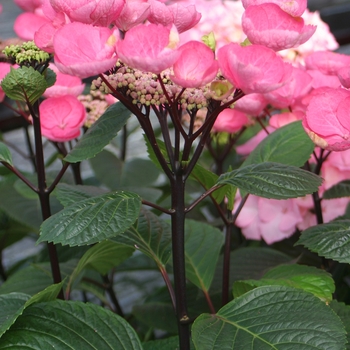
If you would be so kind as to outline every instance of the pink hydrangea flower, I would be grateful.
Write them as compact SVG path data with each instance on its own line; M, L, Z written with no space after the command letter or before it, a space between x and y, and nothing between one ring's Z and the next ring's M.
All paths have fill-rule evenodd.
M246 114L237 110L233 109L224 109L218 116L216 120L212 129L212 131L217 132L221 132L234 133L240 130L241 128L249 123L249 120Z
M0 102L2 102L4 100L5 96L5 94L2 88L1 87L1 82L4 77L10 72L11 64L3 62L0 62Z
M126 3L122 10L121 14L118 17L115 22L116 26L121 30L125 32L131 28L137 25L142 23L146 20L149 15L150 11L150 5L147 1L131 0L126 0Z
M152 72L158 74L164 70L172 66L179 56L180 53L176 50L178 42L178 34L175 28L170 29L161 25L152 24L146 25L142 24L132 28L126 32L124 40L119 40L117 44L117 54L122 61L131 67L144 71Z
M166 27L173 24L173 17L172 13L166 4L157 0L147 0L150 5L150 12L148 17L148 21L154 24L158 24Z
M45 100L39 105L40 118L42 134L50 140L58 142L63 142L71 140L79 136L81 131L81 128L84 123L86 115L85 107L83 105L75 96L67 95L66 96L52 97Z
M312 87L313 89L317 89L323 87L327 87L336 88L340 87L341 84L339 78L337 77L338 76L325 74L318 70L313 69L311 70L307 70L308 76L309 74L312 78Z
M277 129L298 120L302 120L304 116L304 113L300 111L297 111L293 112L287 112L275 114L270 118L269 123L273 128Z
M252 94L246 95L245 95L241 98L235 103L235 109L247 114L251 116L258 116L264 109L267 105L267 102L263 94L253 93Z
M69 17L71 21L75 21L100 26L108 26L117 19L121 12L125 3L125 0L98 0L100 1L92 0L50 0L52 6L56 12L63 12Z
M180 55L173 66L174 75L170 77L175 83L183 87L188 88L200 87L212 81L216 76L218 69L218 63L215 59L213 51L203 43L195 41L191 41L178 48Z
M255 6L253 5L248 7L242 17L242 27L250 42L254 44L264 45L276 51L283 50L289 48L295 47L306 42L314 33L317 27L310 25L304 25L304 20L300 17L294 17L284 11L277 5L273 3L263 3L265 4Z
M196 25L200 20L201 18L201 14L197 11L195 5L183 6L182 5L178 3L168 7L173 17L173 22L178 31L178 33L182 33L190 29Z
M256 93L265 93L271 91L280 87L287 83L291 76L292 70L292 66L286 63L272 50L264 46L258 45L252 45L243 47L239 44L231 43L218 50L218 58L219 66L225 78L231 82L236 87L241 89L245 94Z
M335 151L342 151L350 148L350 92L342 88L334 89L328 88L317 94L312 97L309 103L303 123L304 128L314 143L322 148Z
M292 67L292 72L291 79L288 83L281 87L265 94L264 95L267 101L272 105L277 108L286 108L292 106L296 100L300 99L304 96L311 90L312 86L312 77L303 69L295 67Z
M75 22L64 26L56 32L53 42L55 55L54 56L55 64L60 71L66 74L75 75L81 78L97 75L111 69L115 64L117 60L115 53L115 46L117 39L117 35L108 28L96 27L91 25Z
M260 130L256 135L251 138L246 142L242 145L237 146L236 148L236 152L241 155L244 156L248 156L257 146L262 140L268 136L267 132L264 130ZM269 133L273 132L275 130L272 126L267 126L266 128Z
M41 15L34 13L30 12L26 12L19 15L16 19L14 23L14 31L18 37L24 40L33 40L35 34L39 29L41 27L45 24L50 23L49 19Z
M54 85L50 87L44 92L43 96L47 98L50 97L54 97L67 95L78 96L83 92L85 86L82 82L80 78L72 75L65 74L59 71L55 65L51 63L48 68L52 69L56 74L56 81Z
M305 58L305 65L307 69L312 70L318 70L322 73L328 75L336 75L341 68L350 66L350 56L334 52L326 51L315 51Z
M259 5L267 3L273 3L279 6L282 10L295 17L297 17L301 16L304 12L307 6L307 0L242 0L242 3L245 9L252 5Z
M254 240L264 240L268 245L280 241L289 237L295 232L296 226L302 222L303 218L295 199L281 200L268 199L250 195L245 204L236 221L236 225L242 229L242 233L247 239Z

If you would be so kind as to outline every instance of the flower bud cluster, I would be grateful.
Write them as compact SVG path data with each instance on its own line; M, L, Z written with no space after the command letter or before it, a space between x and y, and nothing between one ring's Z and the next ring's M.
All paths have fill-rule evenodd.
M90 94L78 96L78 100L83 104L85 108L87 113L85 122L84 126L88 128L92 126L106 110L109 105L105 98L105 94L98 90L92 91L91 90Z
M162 82L166 91L166 95L163 90L161 84L158 80L158 76L149 72L145 72L131 68L118 61L116 67L112 73L106 77L110 85L119 92L128 97L135 106L139 104L149 106L154 105L158 106L164 104L169 104L167 96L173 100L181 94L177 104L184 110L198 110L207 107L209 102L213 98L214 93L210 88L210 84L200 88L188 88L184 90L182 87L175 84L170 80L171 71L167 70L162 73ZM100 78L92 82L92 89L97 89L105 93L112 93L106 85Z
M14 45L6 46L3 52L13 63L16 63L21 66L25 65L26 66L31 66L35 67L39 64L40 65L47 63L52 57L46 52L41 50L35 45L33 41L29 41L24 43L21 45Z

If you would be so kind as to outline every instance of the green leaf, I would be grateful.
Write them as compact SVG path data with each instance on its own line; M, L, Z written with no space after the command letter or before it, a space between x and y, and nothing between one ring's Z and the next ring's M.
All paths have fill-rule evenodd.
M130 111L121 103L117 102L109 107L106 111L92 126L83 136L64 159L65 161L73 163L79 162L83 160L91 158L95 156L113 139L126 123L131 115Z
M5 77L1 82L1 86L7 96L11 99L18 101L28 102L32 104L40 98L47 88L47 84L45 78L37 71L32 67L23 66L16 69L11 68L11 71Z
M61 183L56 186L54 193L56 197L64 207L66 207L82 200L101 195L107 192L99 187L82 185L72 185Z
M49 302L37 304L28 307L23 314L17 320L10 330L6 332L0 340L0 349L4 349L13 348L20 349L24 347L27 349L44 349L53 348L62 350L81 349L100 349L98 350L113 349L143 350L141 344L133 328L121 317L101 307L94 304L86 304L79 302L57 300Z
M214 276L221 248L224 242L224 237L221 231L205 223L191 220L187 220L185 226L185 253L186 277L199 288L206 292L208 291Z
M295 167L277 163L265 162L267 163L254 164L239 168L231 172L223 174L219 177L217 184L222 185L229 184L235 186L244 191L261 197L277 199L284 199L300 197L316 192L323 181L320 177L310 172Z
M140 305L135 305L133 308L132 313L135 318L143 323L149 327L166 331L172 334L176 334L178 329L177 328L177 324L173 306L169 303L159 302L150 302Z
M348 343L346 345L346 350L350 350L350 307L349 305L345 305L344 303L333 300L330 304L331 309L339 316L345 327L345 329L347 333L347 339Z
M325 350L344 350L346 341L344 328L340 320L328 306L319 299L309 293L289 287L279 286L266 286L257 288L232 301L219 310L217 315L203 314L196 319L192 327L192 338L196 348L202 350L227 350L235 349L266 350L271 349L285 350L289 349L308 350L312 349Z
M52 69L48 68L47 68L44 73L45 81L46 79L47 88L48 88L54 85L56 81L57 76L55 72Z
M114 238L113 241L133 247L139 250L155 261L159 267L164 266L169 260L171 253L171 229L169 224L148 210L142 208L138 219L133 226L129 228L126 232Z
M330 274L325 271L309 266L293 264L289 265L281 265L270 270L259 280L248 280L235 282L233 288L233 293L235 298L254 288L259 286L276 285L288 286L301 289L311 293L325 302L330 302L332 299L332 295L335 290L334 282Z
M57 296L62 287L63 281L61 283L52 285L48 287L44 290L31 297L27 294L19 293L15 292L7 294L0 295L0 338L10 327L23 312L25 308L35 303L54 300Z
M243 168L248 165L266 162L272 162L299 167L303 166L310 157L314 149L314 144L308 136L302 126L301 121L296 121L278 129L269 135L262 141L259 144L247 158L242 165Z
M178 350L179 348L179 337L177 336L173 336L168 338L150 341L146 342L142 344L144 350ZM190 348L191 350L195 350L193 343L191 341Z
M9 293L11 294L0 295L0 311L1 309L0 318L0 338L11 326L22 313L25 307L25 305L30 296L26 294L20 293Z
M346 263L350 263L350 220L339 220L311 227L303 231L300 238L297 243L297 245L302 245L321 256L341 262Z
M100 274L104 275L112 268L119 265L122 262L128 258L133 254L134 250L135 249L118 244L109 240L106 240L96 244L87 251L82 257L70 277L67 288L71 289L72 284L82 271L86 268L92 269L98 271Z
M8 147L2 142L0 142L0 161L3 162L7 163L12 166L13 166L11 153Z
M324 199L330 199L348 197L350 196L350 180L345 180L338 183L327 190L324 193L322 197Z
M100 196L88 198L80 201L65 208L58 213L45 220L41 226L41 234L38 243L46 241L71 246L92 244L115 236L122 233L132 225L138 217L141 205L141 200L138 195L123 191L104 194Z

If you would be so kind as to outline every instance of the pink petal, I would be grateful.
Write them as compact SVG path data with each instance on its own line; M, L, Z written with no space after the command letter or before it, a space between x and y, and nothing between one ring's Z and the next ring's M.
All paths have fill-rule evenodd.
M35 32L39 30L39 28L45 24L49 23L49 20L46 18L33 13L27 12L19 15L16 19L14 25L14 30L17 36L22 39L25 40L33 40L34 38Z
M307 69L314 70L320 70L323 74L332 75L336 75L341 68L350 66L350 56L343 54L327 51L316 51L311 54L305 58L305 64Z
M221 132L234 133L240 130L241 128L249 123L249 119L248 119L247 115L237 110L228 108L228 109L223 110L218 116L215 122L212 130L215 132Z
M246 7L253 5L258 5L266 3L273 3L277 5L284 11L288 13L293 16L297 17L302 15L306 9L307 5L307 0L242 0L242 3L245 9Z
M174 74L171 78L175 83L183 87L189 88L200 87L212 81L216 76L218 69L218 63L215 59L213 51L203 43L195 41L191 41L179 47L178 51L180 55L173 66Z
M175 4L168 7L171 12L173 16L173 21L179 33L182 33L188 30L193 27L199 22L201 18L201 13L197 12L195 7L196 6L192 5L186 7L181 5L182 4Z
M298 17L294 17L285 12L277 5L273 3L268 3L260 5L248 7L242 17L242 27L249 40L254 44L264 45L276 51L285 49L295 47L307 41L312 36L316 29L316 26L304 26L304 22L302 18Z

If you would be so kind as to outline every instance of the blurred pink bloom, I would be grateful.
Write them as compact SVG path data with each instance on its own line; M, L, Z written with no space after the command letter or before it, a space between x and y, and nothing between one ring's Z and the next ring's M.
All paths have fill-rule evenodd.
M29 12L34 12L36 8L40 7L42 3L42 0L14 0L14 3L24 11Z
M49 19L43 16L30 12L26 12L19 15L15 20L14 26L14 30L17 36L23 40L33 40L34 38L35 32L39 30L39 28L45 24L50 23Z
M231 43L218 50L218 58L219 66L225 78L231 82L236 88L240 88L245 94L254 93L265 93L271 91L280 87L287 83L290 78L292 70L292 66L286 63L272 50L264 46L258 45L251 45L243 47L238 44Z
M145 21L149 15L150 9L150 5L147 1L139 0L126 0L126 3L121 13L115 22L116 26L121 30L125 32L131 28Z
M312 97L307 108L306 115L303 121L303 125L306 131L315 144L325 149L336 151L342 151L350 148L350 92L342 88L334 89L329 88L321 93L319 93Z
M218 116L211 131L217 132L221 132L234 133L240 130L241 128L249 123L249 120L246 114L241 112L237 110L228 108L223 110Z
M173 66L174 75L170 77L175 83L183 87L188 88L200 87L212 81L216 77L218 70L218 63L215 59L213 51L207 46L201 42L191 41L179 47L180 56L176 61Z
M254 240L259 240L263 239L268 245L280 241L289 237L295 232L296 226L302 222L303 218L295 199L281 200L268 199L250 195L245 204L236 221L236 225L242 229L242 233L247 239Z
M196 9L202 16L198 24L189 31L184 32L180 36L182 43L193 40L200 41L203 35L207 35L208 33L213 32L215 36L216 44L217 49L229 43L234 42L240 43L244 40L245 36L242 30L241 22L241 18L244 11L241 1L221 0L188 0L180 2L191 5L195 5Z
M277 5L284 11L295 17L297 17L301 16L304 12L307 6L307 0L242 0L242 3L245 9L246 7L253 5L259 5L267 3L273 3Z
M322 20L319 12L310 12L307 8L302 16L306 25L316 25L316 30L309 40L295 48L289 50L285 50L285 52L279 52L282 56L287 57L293 56L292 60L300 61L303 62L303 58L309 54L316 51L325 50L336 50L339 46L334 36L331 32L327 23Z
M100 26L108 26L117 19L121 12L125 3L125 0L98 0L100 1L92 0L50 0L52 6L56 12L63 12L69 17L71 21L75 21Z
M81 102L75 97L67 94L66 96L52 97L45 100L39 106L42 135L53 141L59 142L63 142L71 140L79 136L80 135L81 127L84 123L86 114L85 108Z
M245 95L236 102L234 108L251 116L258 116L264 109L267 105L267 102L263 94L253 93L252 94L246 95Z
M312 69L313 70L307 70L307 72L312 78L312 87L313 89L317 89L323 87L339 88L341 84L340 81L338 77L334 75L330 75L322 73L321 71Z
M326 190L333 186L341 181L346 180L350 178L350 149L340 152L331 152L331 153L324 162L322 166L322 174L321 174L324 179L323 188Z
M341 68L350 66L350 56L343 54L327 51L315 51L305 58L305 64L307 69L314 70L319 70L321 73L329 75L336 75Z
M339 70L337 75L341 84L346 88L350 88L350 67L344 67L340 69Z
M172 66L179 56L180 53L176 50L178 42L178 35L177 31L160 25L152 24L147 25L141 24L127 31L123 40L119 40L117 44L117 54L122 61L131 67L144 71L152 72L158 74L162 71Z
M251 138L246 142L242 145L240 145L236 147L236 152L241 155L246 156L248 156L257 146L262 140L268 136L268 135L265 130L260 130L256 135ZM266 128L269 133L273 132L275 130L272 126L267 126Z
M324 224L333 220L337 217L344 214L347 206L349 202L348 198L336 198L338 199L322 200L321 205ZM312 212L313 206L311 195L301 198L297 198L296 200L302 213L303 221L298 224L298 229L303 230L313 226L317 225L316 217L314 213Z
M295 121L300 120L302 120L304 116L304 113L300 111L297 111L293 112L287 112L276 114L275 114L270 118L269 123L273 128L277 129Z
M277 5L273 3L266 3L257 6L253 5L248 7L242 17L242 27L250 42L254 44L264 45L276 51L283 50L289 48L295 47L307 41L312 36L316 29L316 27L311 25L304 25L304 20L300 17L294 17L284 11Z
M0 62L0 84L1 84L2 79L10 72L11 64L3 62ZM2 102L4 100L5 96L5 94L3 90L0 85L0 102Z
M70 75L62 73L57 69L55 65L51 63L48 68L52 69L56 74L56 81L54 85L50 87L44 92L43 96L47 98L50 97L54 97L68 95L76 96L80 95L83 91L85 86L82 82L80 78Z
M115 53L115 46L117 39L116 35L108 28L97 27L77 22L65 25L56 32L53 42L55 55L54 56L55 64L60 71L66 74L75 75L81 78L97 75L111 69L115 64L117 60Z
M300 99L304 96L311 90L312 86L312 78L305 70L300 68L292 67L292 71L291 80L283 86L277 89L272 91L265 94L264 95L268 103L272 105L277 108L286 108L292 106L296 100Z
M200 20L201 18L201 14L197 11L195 6L193 5L185 6L187 7L180 5L182 4L177 3L168 7L171 12L173 16L173 22L178 31L178 33L182 33L190 29L196 25Z

